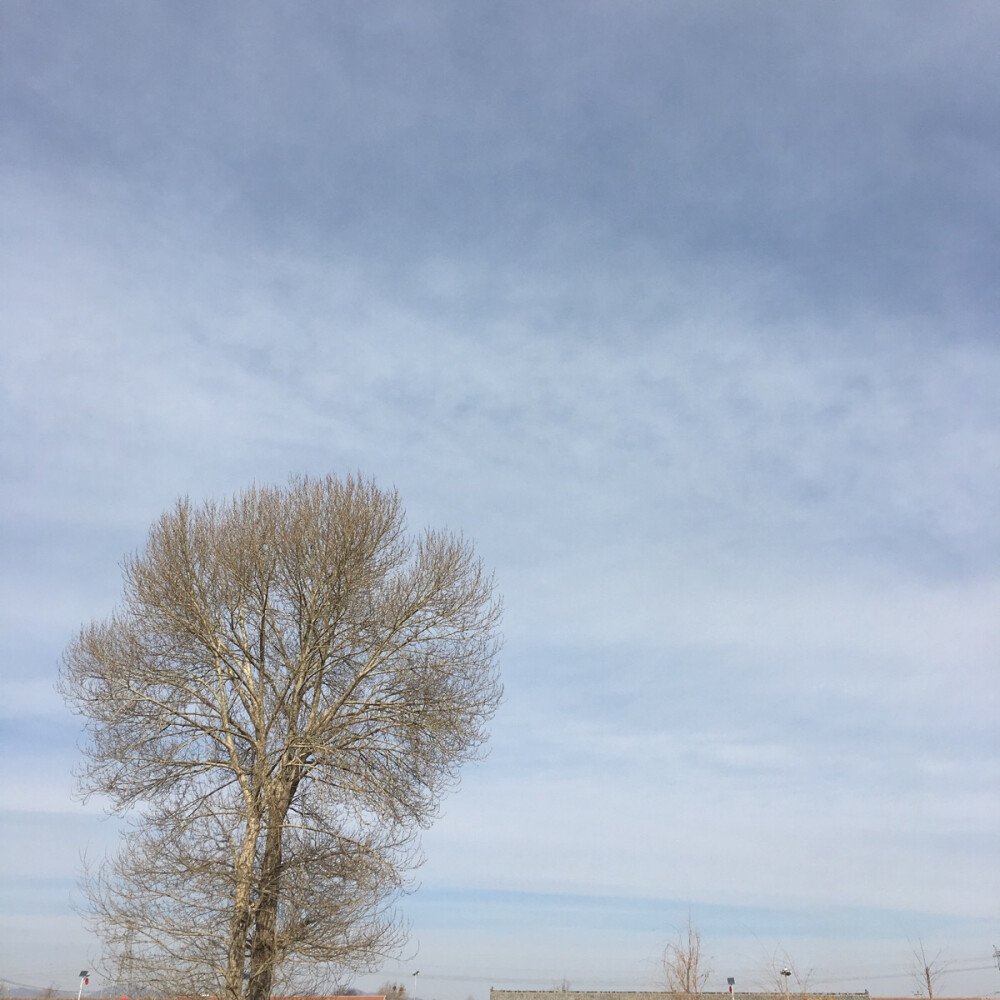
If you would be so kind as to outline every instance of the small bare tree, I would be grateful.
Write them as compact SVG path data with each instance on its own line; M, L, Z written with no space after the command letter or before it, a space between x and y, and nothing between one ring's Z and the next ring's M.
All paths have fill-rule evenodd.
M501 693L495 671L500 607L491 581L466 541L442 531L408 536L399 497L361 479L294 479L287 489L251 488L224 505L180 502L151 528L144 550L125 561L123 603L108 619L86 626L65 653L61 687L68 700L89 722L81 791L106 796L113 810L133 816L119 853L89 871L86 880L92 919L114 963L161 995L212 994L227 1000L269 1000L273 989L329 980L332 969L366 970L397 949L404 936L393 906L417 857L417 833L434 819L442 795L456 783L460 765L478 752Z
M711 973L711 969L702 952L702 944L700 932L695 928L689 917L686 929L678 933L676 941L668 944L664 950L662 960L666 987L668 991L689 996L696 996L700 995Z
M812 992L812 969L802 970L785 949L779 948L770 957L765 969L765 989L788 995L807 996Z
M927 998L927 1000L934 1000L941 977L945 974L946 969L941 960L940 951L931 958L928 957L922 939L918 939L918 945L912 948L913 960L912 976L916 986L916 995Z

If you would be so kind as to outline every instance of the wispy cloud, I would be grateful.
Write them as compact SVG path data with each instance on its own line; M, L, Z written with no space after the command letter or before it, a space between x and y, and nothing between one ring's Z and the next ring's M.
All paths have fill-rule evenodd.
M767 936L823 939L834 903L861 937L984 934L1000 891L996 666L1000 588L997 245L996 8L988 3L749 6L730 3L367 6L354 12L311 4L72 7L35 0L4 9L3 340L0 344L5 798L24 891L52 903L92 819L68 795L77 729L51 689L61 649L81 622L109 613L119 594L119 562L177 495L216 496L293 473L360 470L399 487L414 525L443 524L472 535L507 597L506 704L496 721L492 749L427 836L423 887L411 901L416 938L437 941L441 996L479 989L463 955L508 978L529 967L544 986L597 963L602 909L624 920L603 967L654 969L665 925L629 938L661 903L702 906L706 921L745 920L725 945L749 969ZM5 897L20 951L28 940L71 931ZM493 946L436 923L452 903L498 933ZM36 951L45 982L65 974ZM553 950L528 947L544 926Z

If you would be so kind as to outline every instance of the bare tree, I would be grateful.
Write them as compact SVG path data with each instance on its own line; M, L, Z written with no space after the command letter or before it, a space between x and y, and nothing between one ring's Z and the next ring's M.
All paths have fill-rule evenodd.
M711 969L702 952L702 945L700 933L693 925L689 917L686 929L678 933L677 940L665 947L663 955L663 967L666 986L668 991L692 996L700 995L711 973Z
M806 996L811 993L813 969L802 970L785 949L779 948L770 956L765 969L765 989L788 995Z
M934 1000L941 977L945 974L945 966L940 957L940 951L930 959L926 953L922 938L912 950L913 958L912 974L916 987L916 995L925 997L929 1000Z
M107 797L111 810L133 817L120 850L85 876L93 923L113 960L161 994L215 994L227 1000L267 1000L276 986L301 988L311 968L318 983L335 969L366 970L398 949L405 935L393 907L418 856L417 835L435 816L442 795L456 783L460 764L476 755L501 694L496 672L500 607L492 581L464 539L436 530L408 536L399 497L366 480L294 479L287 489L250 488L226 504L179 502L153 525L143 550L125 561L122 605L108 618L86 626L65 653L60 689L89 724L80 790Z

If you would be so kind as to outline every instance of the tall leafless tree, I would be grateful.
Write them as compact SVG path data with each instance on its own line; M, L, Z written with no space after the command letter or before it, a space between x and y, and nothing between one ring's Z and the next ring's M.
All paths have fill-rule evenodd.
M122 605L108 618L85 626L65 652L60 686L71 705L87 719L88 738L79 782L84 793L106 796L112 810L133 817L120 850L85 877L92 917L113 961L121 961L152 990L221 996L226 1000L268 1000L274 987L292 985L304 968L366 969L398 948L405 935L393 907L418 856L417 834L433 820L442 794L456 783L460 765L478 753L501 694L496 669L500 608L493 583L467 541L443 531L408 535L399 497L367 480L295 478L287 488L250 488L226 504L180 502L153 525L143 550L125 561Z
M667 945L663 954L663 966L665 983L668 991L689 996L699 996L712 972L708 962L703 954L701 936L689 917L686 929L679 932L676 941Z

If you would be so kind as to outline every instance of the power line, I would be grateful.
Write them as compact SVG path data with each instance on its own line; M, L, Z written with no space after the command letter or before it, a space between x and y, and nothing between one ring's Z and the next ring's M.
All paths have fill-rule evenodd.
M859 976L836 976L835 980L839 982L857 982L871 980L880 980L901 978L911 975L908 969L893 973L882 973ZM942 975L957 973L985 971L992 969L992 965L979 966L955 967L941 968ZM834 981L830 978L820 980L820 983Z
M7 986L13 986L39 993L46 993L65 994L69 996L76 996L76 990L70 990L60 989L50 986L38 986L15 981L10 979L5 978L0 981Z

